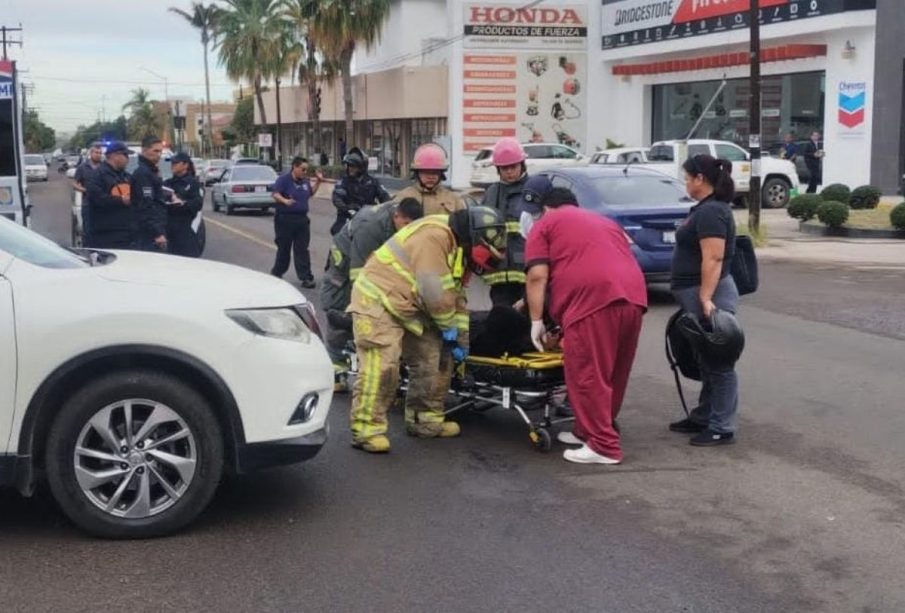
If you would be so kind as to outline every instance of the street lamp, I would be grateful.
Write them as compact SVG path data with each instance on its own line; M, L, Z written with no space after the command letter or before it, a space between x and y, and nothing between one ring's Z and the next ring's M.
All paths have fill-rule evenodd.
M172 123L171 112L168 93L168 78L157 73L143 66L139 66L139 70L146 72L159 79L162 80L164 87L164 92L167 117L167 121L166 132L171 145L173 144Z

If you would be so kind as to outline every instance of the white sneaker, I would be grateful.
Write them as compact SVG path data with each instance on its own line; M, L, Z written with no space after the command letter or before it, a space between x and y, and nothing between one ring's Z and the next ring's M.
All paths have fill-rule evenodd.
M595 464L616 465L621 463L621 461L604 456L594 451L584 444L581 448L566 450L563 455L565 460L576 463L589 464Z
M567 431L562 431L557 434L557 440L561 443L568 445L584 445L583 441L577 437L571 432Z

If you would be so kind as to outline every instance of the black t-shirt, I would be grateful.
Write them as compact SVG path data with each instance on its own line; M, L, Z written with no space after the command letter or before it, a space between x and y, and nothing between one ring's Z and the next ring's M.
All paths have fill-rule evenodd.
M671 285L674 290L701 285L701 272L702 256L700 241L705 238L723 238L726 242L725 252L722 266L721 279L730 273L732 260L735 250L736 227L730 204L708 197L690 209L689 215L676 232L676 243L672 263Z

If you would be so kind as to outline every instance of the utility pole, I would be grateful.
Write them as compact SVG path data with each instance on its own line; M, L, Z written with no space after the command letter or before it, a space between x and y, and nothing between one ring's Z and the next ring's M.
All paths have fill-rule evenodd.
M11 45L15 45L22 46L22 40L10 40L7 35L9 33L18 32L22 32L21 23L19 28L11 28L4 26L0 26L0 44L2 44L2 59L7 62L8 58L7 47Z
M751 0L749 19L750 35L750 88L749 145L751 157L751 170L748 205L749 211L748 228L752 235L758 235L760 231L760 219L762 194L761 189L761 87L760 64L760 23L759 0Z

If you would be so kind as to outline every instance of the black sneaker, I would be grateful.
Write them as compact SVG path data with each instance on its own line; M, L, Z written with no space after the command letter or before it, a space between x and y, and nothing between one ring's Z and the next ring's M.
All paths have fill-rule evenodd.
M314 280L312 279L306 279L301 282L301 286L304 288L309 289L316 288L316 284Z
M675 422L669 424L669 430L674 432L690 434L695 434L703 432L707 427L691 420L690 418L686 418L679 421Z
M718 433L707 428L691 438L689 442L694 446L714 446L731 444L735 443L734 433Z

